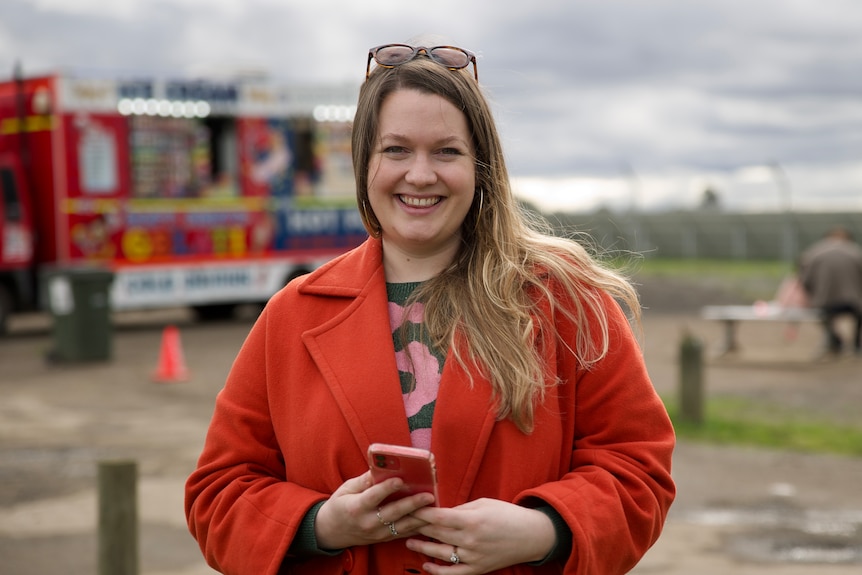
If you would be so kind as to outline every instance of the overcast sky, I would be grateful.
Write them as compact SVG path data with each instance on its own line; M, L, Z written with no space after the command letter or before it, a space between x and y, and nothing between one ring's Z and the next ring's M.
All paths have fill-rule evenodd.
M436 0L421 2L382 0L1 0L0 5L0 75L9 75L17 59L28 73L62 69L117 76L133 74L211 76L254 70L290 82L361 82L369 46L402 41L422 32L442 34L479 55L479 77L495 108L512 175L517 177L524 193L550 207L581 209L632 204L645 209L696 206L706 186L715 189L726 207L744 209L862 209L862 0Z

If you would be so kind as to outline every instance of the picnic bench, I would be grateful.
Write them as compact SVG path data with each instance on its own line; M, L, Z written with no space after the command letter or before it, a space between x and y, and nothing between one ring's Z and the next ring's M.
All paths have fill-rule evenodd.
M724 341L723 354L738 351L739 347L737 336L738 323L746 321L761 322L821 322L821 315L818 309L807 307L791 307L783 306L775 302L758 302L751 305L713 305L702 307L701 314L702 319L724 322Z

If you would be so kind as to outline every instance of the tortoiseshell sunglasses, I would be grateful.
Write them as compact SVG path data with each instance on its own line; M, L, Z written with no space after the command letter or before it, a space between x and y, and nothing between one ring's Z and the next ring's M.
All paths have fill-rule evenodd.
M465 49L451 46L417 47L404 44L388 44L369 49L366 74L366 81L370 74L370 64L372 59L380 66L386 68L393 68L410 61L421 54L451 70L460 70L472 63L474 70L474 77L478 81L477 63L475 54Z

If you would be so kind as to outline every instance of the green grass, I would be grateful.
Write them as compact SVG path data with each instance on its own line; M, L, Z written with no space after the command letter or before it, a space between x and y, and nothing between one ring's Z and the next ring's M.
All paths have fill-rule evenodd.
M771 260L729 260L645 258L633 264L638 273L649 275L685 278L700 278L704 276L727 279L764 278L780 279L792 271L786 262Z
M784 279L793 273L792 267L785 262L774 260L726 260L704 259L677 259L626 257L616 257L612 265L635 279L657 278L674 280L684 285L705 286L712 288L719 288L728 293L734 293L744 300L772 299Z
M739 398L716 398L706 401L702 424L691 423L681 418L675 402L665 401L679 438L687 440L721 444L743 445L806 452L824 452L856 456L862 456L862 426L853 426L815 419L794 411Z
M862 424L835 422L793 409L761 401L738 397L717 396L705 400L703 422L699 425L684 421L680 416L677 399L671 396L664 399L680 439L718 444L743 445L793 451L832 453L862 457ZM630 260L622 257L620 267L637 276L671 278L693 285L723 286L751 300L768 299L773 296L782 279L793 272L790 265L782 261L675 259L646 258Z

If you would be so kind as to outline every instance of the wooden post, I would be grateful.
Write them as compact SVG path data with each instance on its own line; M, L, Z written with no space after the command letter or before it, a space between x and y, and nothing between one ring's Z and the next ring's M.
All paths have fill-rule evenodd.
M680 349L680 417L682 421L700 425L703 421L703 346L700 340L687 332L683 337Z
M98 475L99 497L98 571L99 575L138 575L139 564L138 549L137 484L137 467L134 461L99 462Z

